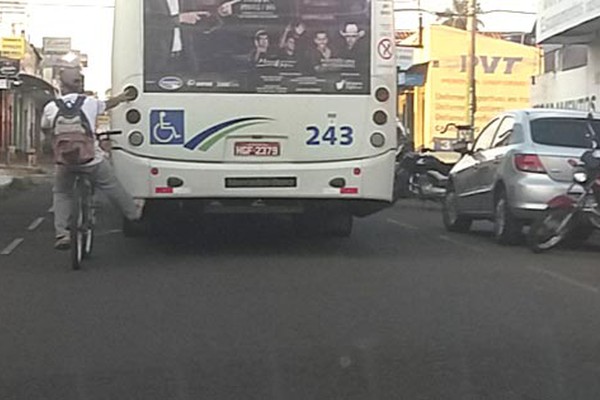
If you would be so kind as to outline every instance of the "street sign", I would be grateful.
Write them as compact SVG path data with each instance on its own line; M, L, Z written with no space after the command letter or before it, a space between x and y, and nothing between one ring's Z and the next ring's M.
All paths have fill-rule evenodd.
M0 40L0 52L2 56L7 58L19 60L23 58L25 54L26 46L25 38L21 37L2 37Z
M387 38L382 38L384 39L380 40L377 46L377 50L380 57L384 60L389 60L394 56L393 49L394 46L391 40Z
M7 79L0 79L0 90L6 90L10 88L9 80Z
M72 45L70 37L44 37L43 40L43 52L47 54L66 54L70 52Z
M15 77L19 74L20 70L20 64L19 60L13 60L5 58L0 58L0 77Z

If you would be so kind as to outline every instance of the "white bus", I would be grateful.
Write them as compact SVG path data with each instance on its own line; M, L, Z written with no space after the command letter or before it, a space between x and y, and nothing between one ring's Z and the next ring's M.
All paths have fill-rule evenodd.
M125 132L114 146L113 157L118 176L134 197L145 200L145 217L152 218L164 209L187 207L204 213L268 212L296 214L298 224L304 227L324 227L329 233L346 236L351 233L353 217L369 215L391 205L396 137L396 73L392 0L116 0L113 64L113 91L134 87L138 94L134 101L112 113L113 128Z

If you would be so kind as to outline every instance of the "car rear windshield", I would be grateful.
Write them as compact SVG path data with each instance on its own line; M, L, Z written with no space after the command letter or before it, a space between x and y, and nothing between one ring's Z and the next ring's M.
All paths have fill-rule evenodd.
M546 145L576 148L586 148L590 147L590 142L588 126L588 121L585 119L563 118L546 118L544 119L538 119L531 122L531 126L532 138L535 143ZM600 132L600 120L593 120L592 126L596 132Z

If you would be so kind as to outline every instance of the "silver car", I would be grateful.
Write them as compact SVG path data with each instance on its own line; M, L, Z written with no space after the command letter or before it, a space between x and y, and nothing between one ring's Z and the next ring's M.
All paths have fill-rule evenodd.
M516 244L521 241L523 227L534 219L542 211L546 209L549 200L568 191L572 183L572 167L569 161L579 159L585 150L589 148L587 113L578 111L538 109L507 112L496 117L483 129L472 146L456 149L464 155L452 170L443 209L443 220L447 229L454 232L467 232L474 220L483 219L493 220L495 237L501 244ZM595 129L600 132L600 119L591 123Z

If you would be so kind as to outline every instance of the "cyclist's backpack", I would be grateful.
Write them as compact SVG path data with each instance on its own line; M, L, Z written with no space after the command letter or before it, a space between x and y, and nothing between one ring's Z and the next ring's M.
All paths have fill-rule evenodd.
M95 140L94 133L88 120L82 109L86 100L86 96L79 96L75 102L66 102L61 99L54 100L58 110L53 126L54 131L53 146L55 162L62 165L81 165L89 162L93 160L95 155Z

